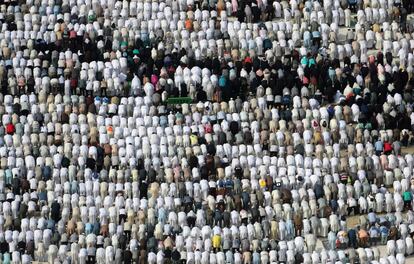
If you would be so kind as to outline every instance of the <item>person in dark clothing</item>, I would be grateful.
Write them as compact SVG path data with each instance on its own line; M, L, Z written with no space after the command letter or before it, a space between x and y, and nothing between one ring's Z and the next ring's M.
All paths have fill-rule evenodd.
M3 254L7 252L9 252L9 243L6 241L0 241L0 253Z
M324 197L324 192L323 187L320 183L316 183L314 187L314 189L316 200L317 200Z
M300 264L304 262L303 254L299 253L298 252L295 256L295 264Z
M147 198L148 196L148 185L146 181L145 181L141 182L141 183L139 187L140 193L140 199Z
M122 257L123 263L127 264L131 264L132 262L132 253L131 251L127 249L128 250L124 250L123 253Z
M180 252L176 249L174 249L171 253L171 257L172 261L174 264L178 264L180 262L181 256Z
M13 180L12 187L13 185L13 194L18 195L20 195L21 189L21 182L19 178L18 177L14 177Z
M88 255L86 262L86 264L92 264L96 263L96 256L94 255Z
M86 164L87 168L92 169L90 170L95 171L96 167L96 163L95 159L89 157L88 159L87 157Z
M51 219L55 221L56 224L60 219L61 217L61 213L60 211L61 207L59 203L58 203L56 199L52 204L51 207Z

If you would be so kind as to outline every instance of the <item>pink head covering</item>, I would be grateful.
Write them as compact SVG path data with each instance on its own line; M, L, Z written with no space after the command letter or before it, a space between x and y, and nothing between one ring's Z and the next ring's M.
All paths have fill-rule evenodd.
M155 86L158 82L158 76L154 74L151 76L151 83Z
M372 55L370 55L368 60L370 64L374 64L375 62L375 57Z

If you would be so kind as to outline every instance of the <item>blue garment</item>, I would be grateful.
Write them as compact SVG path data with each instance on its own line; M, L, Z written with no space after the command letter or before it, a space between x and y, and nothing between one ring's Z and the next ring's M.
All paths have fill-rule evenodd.
M59 15L57 14L61 13L61 10L59 5L55 5L53 9L54 16L55 15Z
M225 181L223 180L219 180L218 183L218 187L220 188L224 188L225 186Z
M79 190L77 181L72 181L71 184L71 192L72 194L77 193L78 193Z
M355 95L359 95L361 92L361 88L359 87L355 87L354 89L353 87L353 92Z
M6 185L10 185L12 184L13 174L12 176L12 171L10 169L6 169L5 172L5 181Z
M286 105L290 105L291 99L290 95L284 95L282 99L283 104Z
M11 262L11 257L10 253L5 253L3 256L3 264L10 264Z
M229 189L232 189L234 184L233 185L233 181L231 179L227 179L225 183L225 187Z
M162 127L166 127L168 124L168 120L166 116L161 116L160 119L160 126Z
M369 110L367 105L366 104L362 104L361 107L361 113L367 114Z
M94 171L92 175L93 179L96 179L94 180L99 179L99 173L95 171Z
M85 231L86 235L91 234L93 230L93 225L90 223L86 223L85 226Z
M313 6L312 1L306 1L305 3L305 7L309 13L310 12L313 10Z
M161 224L165 224L166 220L166 212L164 208L159 208L158 211L158 220Z
M287 235L289 239L293 238L295 234L294 225L292 221L292 219L291 221L290 219L286 221L286 227Z
M319 31L313 31L312 33L312 37L315 38L321 38L321 35Z
M378 141L376 142L375 143L375 150L378 151L383 151L383 142L382 141Z
M308 64L308 59L305 55L301 60L301 64L305 66L309 65Z
M226 78L222 75L219 79L219 86L221 87L225 87L226 85Z
M100 104L102 101L101 97L100 96L96 96L94 100L95 105L96 104Z
M375 223L377 221L376 214L374 212L370 212L369 214L368 212L368 217L369 223Z
M382 236L388 236L389 232L388 228L385 226L381 226L380 228L380 232Z
M47 201L47 195L45 191L40 192L38 193L38 197L39 201Z
M334 69L333 68L329 68L328 72L329 78L333 81L334 81L336 74Z
M167 69L169 66L171 66L172 62L172 61L170 56L166 56L164 59L164 64Z
M227 251L225 255L226 255L226 262L229 263L233 263L234 261L233 254L230 250L228 251Z
M334 232L329 232L328 235L328 242L331 250L335 250L336 248L336 240L337 238Z
M216 225L219 221L220 223L223 219L223 213L218 209L216 209L214 213L214 218L216 222Z
M329 116L331 119L333 117L335 113L335 109L331 106L330 105L327 109Z
M265 39L263 42L263 47L265 50L272 49L273 45L271 41L269 40L271 39Z
M333 211L336 212L336 210L337 210L339 206L337 202L338 201L333 199L330 201L330 205Z
M55 221L51 219L47 220L47 229L53 230L52 231L52 232L54 231L55 223Z
M254 252L252 255L252 263L255 264L260 264L261 262L260 254L258 252Z
M10 60L6 60L5 62L5 66L8 67L8 66L12 67L12 61Z
M350 229L348 232L349 242L352 247L357 247L357 237L355 229Z
M412 199L412 193L409 191L405 191L403 194L403 198L404 202L410 202Z
M52 170L49 166L46 166L42 167L42 173L43 179L44 181L48 181L51 178L52 174Z
M244 209L247 209L249 205L250 199L250 195L246 192L242 192L242 200Z
M384 216L380 216L382 217L379 217L379 223L382 224L380 223L385 223L387 220ZM385 191L384 193L381 187L379 190L379 192L385 194Z
M394 223L396 219L395 215L393 214L389 214L386 216L388 220L390 223Z
M309 67L313 66L311 65L316 65L316 62L314 58L310 58L308 64Z
M141 31L141 40L144 42L148 41L149 37L149 36L148 32L144 31Z
M99 235L100 233L100 224L99 222L95 222L95 224L93 226L93 232L95 235Z
M372 226L369 230L369 234L371 238L375 238L380 236L379 235L380 232L378 228L374 226Z
M303 44L305 48L310 48L312 41L311 43L312 36L310 32L309 31L305 31L303 37ZM306 63L305 64L302 57L301 64L306 66L308 64L306 59ZM306 58L305 56L304 58Z

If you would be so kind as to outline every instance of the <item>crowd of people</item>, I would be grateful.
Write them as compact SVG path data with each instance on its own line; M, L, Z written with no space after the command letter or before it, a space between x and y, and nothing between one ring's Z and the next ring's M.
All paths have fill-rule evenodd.
M413 0L184 0L0 0L0 262L5 263L164 263L258 264L273 263L404 263L414 252L413 172L414 156L407 149L414 144L414 22L408 18L414 10ZM359 218L358 225L349 225L348 217ZM378 244L386 245L387 253L378 251ZM172 104L178 98L192 103ZM323 248L317 248L318 240L323 242Z

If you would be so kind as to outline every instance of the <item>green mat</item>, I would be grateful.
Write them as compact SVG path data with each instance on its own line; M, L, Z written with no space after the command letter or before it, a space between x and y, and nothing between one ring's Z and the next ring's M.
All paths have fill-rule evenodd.
M171 97L167 99L167 104L173 105L176 104L181 104L188 103L188 104L192 102L192 99L189 97Z

